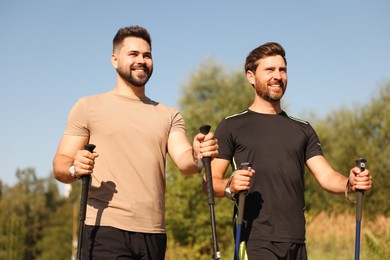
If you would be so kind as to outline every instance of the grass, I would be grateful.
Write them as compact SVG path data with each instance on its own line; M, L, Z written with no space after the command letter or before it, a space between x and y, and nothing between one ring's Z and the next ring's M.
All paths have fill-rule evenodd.
M307 232L306 232L308 256L309 260L338 259L354 259L356 222L355 216L351 214L342 214L334 215L325 213L321 213L315 216L307 217ZM380 259L390 259L390 252L389 248L390 242L390 217L380 216L373 220L367 220L363 218L361 223L360 258L373 260Z
M320 213L316 215L306 215L307 222L306 227L306 237L308 256L308 260L345 260L354 259L356 221L354 213L352 211L348 213L338 214ZM390 217L383 216L379 216L372 220L364 219L364 212L361 224L361 232L360 255L360 260L379 260L390 259ZM212 259L211 254L202 254L196 246L192 247L179 247L173 240L168 238L168 248L166 256L166 260L180 259L197 260ZM229 259L233 259L234 246L232 241L228 248L221 247L222 260Z

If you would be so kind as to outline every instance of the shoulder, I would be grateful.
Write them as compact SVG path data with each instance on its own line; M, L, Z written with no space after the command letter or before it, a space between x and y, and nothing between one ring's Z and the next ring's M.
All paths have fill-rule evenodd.
M177 108L160 103L153 100L149 99L150 104L155 106L160 112L167 113L173 115L180 115L180 113Z
M245 110L243 111L242 111L238 113L230 115L225 117L224 120L234 120L242 118L248 115L249 111L250 110Z
M90 103L94 103L109 99L111 95L110 96L109 92L104 92L106 93L101 93L93 95L86 96L79 98L78 102Z
M174 107L166 105L162 103L157 102L153 100L149 99L150 104L152 104L156 106L160 109L171 111L178 111L178 109Z
M284 117L285 118L289 121L296 124L300 125L304 127L309 126L310 128L310 123L308 121L301 119L298 118L287 114L285 111L282 111L279 115Z
M283 115L290 120L299 124L308 125L310 125L308 121L303 120L292 116L287 114L288 113L283 112L282 115Z
M221 120L216 130L216 134L218 132L227 132L234 131L234 129L238 129L243 127L249 125L250 121L251 121L250 116L250 111L246 110L227 116Z
M286 119L291 123L288 124L292 126L296 129L300 129L304 131L306 133L310 135L315 132L314 128L312 126L308 121L304 120L288 115L284 112L283 112Z
M227 116L224 118L222 120L220 124L225 124L234 125L242 123L247 121L246 120L250 117L250 112L249 110L246 110Z

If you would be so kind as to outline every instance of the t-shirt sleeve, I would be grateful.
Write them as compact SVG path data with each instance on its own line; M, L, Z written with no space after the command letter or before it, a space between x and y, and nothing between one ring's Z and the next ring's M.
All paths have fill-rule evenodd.
M182 116L176 109L172 109L172 121L171 128L170 132L180 132L186 134L186 127L185 122Z
M217 158L225 159L231 161L233 157L234 153L234 146L233 141L231 137L231 132L230 132L228 123L226 119L223 119L220 123L216 129L215 133L215 137L218 141L218 154Z
M64 135L83 136L89 136L90 132L88 126L88 118L87 114L86 103L84 99L79 99L73 107L70 112L67 121L65 130Z
M308 144L306 148L305 158L305 162L306 161L312 157L319 155L323 155L323 153L321 147L320 141L314 129L309 124L308 133Z

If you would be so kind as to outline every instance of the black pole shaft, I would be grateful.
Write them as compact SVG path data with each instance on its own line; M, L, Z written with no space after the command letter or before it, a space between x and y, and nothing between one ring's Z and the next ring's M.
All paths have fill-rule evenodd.
M360 236L361 230L360 232L361 226L362 215L363 207L363 195L364 195L363 191L357 189L356 194L356 224L355 245L355 260L359 260L360 258ZM355 161L356 165L356 166L360 168L361 172L365 170L365 163L367 162L365 158L360 158Z
M86 211L88 195L88 188L89 190L91 176L89 175L84 175L81 177L82 183L81 198L80 203L79 228L78 239L77 254L76 259L79 260L81 259L82 244L83 236L84 223L86 216ZM92 144L88 144L86 145L85 145L84 149L87 150L92 153L96 146Z
M213 250L213 259L218 260L216 259L220 259L220 253L218 247L216 229L216 224L214 206L215 203L214 198L213 183L212 179L211 162L211 158L209 157L203 157L202 160L203 165L205 170L206 180L207 193L208 197L208 202L210 210L211 226L212 230ZM205 135L209 133L211 127L209 125L205 125L200 127L199 131L203 134L205 134Z

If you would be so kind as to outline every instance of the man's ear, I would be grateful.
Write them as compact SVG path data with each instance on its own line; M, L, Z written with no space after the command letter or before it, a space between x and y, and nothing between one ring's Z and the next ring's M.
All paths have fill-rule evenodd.
M113 53L111 57L111 62L113 67L116 69L118 68L118 59L115 53Z
M249 83L254 86L255 84L255 74L250 70L249 69L246 73L246 76Z

